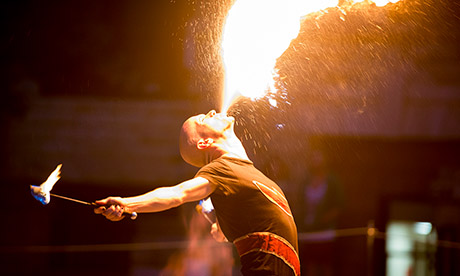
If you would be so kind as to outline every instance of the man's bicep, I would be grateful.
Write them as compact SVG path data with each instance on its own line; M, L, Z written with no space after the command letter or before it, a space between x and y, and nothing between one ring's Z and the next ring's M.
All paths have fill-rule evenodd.
M196 177L186 181L178 185L178 186L182 193L183 197L183 202L188 202L200 200L205 198L209 196L216 189L215 185L205 178L201 177Z

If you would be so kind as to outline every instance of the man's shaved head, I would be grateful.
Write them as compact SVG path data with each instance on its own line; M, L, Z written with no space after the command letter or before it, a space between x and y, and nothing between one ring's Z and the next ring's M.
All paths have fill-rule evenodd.
M188 163L194 166L201 167L209 163L210 155L216 148L216 143L221 143L229 137L234 135L233 128L234 118L224 115L216 113L214 110L212 110L206 114L202 114L191 117L183 123L181 130L179 145L182 158Z
M184 160L191 165L198 167L205 165L204 155L197 147L198 142L202 137L197 133L196 124L192 119L193 117L183 123L180 134L179 145L181 155Z

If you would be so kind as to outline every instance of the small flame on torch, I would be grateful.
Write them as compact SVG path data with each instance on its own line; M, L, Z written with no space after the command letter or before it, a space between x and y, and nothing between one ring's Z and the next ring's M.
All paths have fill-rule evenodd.
M229 12L224 26L222 40L222 55L225 72L221 112L226 114L234 100L240 96L248 97L254 99L263 97L268 91L275 92L274 81L276 61L289 46L291 42L299 33L301 20L305 15L339 5L337 0L310 1L300 0L237 0ZM373 2L378 6L383 6L389 3L395 3L400 0L356 0L347 2L351 4L361 2ZM277 103L270 103L275 107Z
M49 203L50 201L50 192L54 186L55 184L61 177L60 175L61 171L62 164L59 164L56 168L48 177L46 181L42 183L39 187L32 185L31 186L31 191L33 196L40 202L45 205Z
M199 213L203 214L206 219L211 224L212 224L216 221L214 221L211 214L214 210L213 204L212 203L211 198L208 198L204 200L200 200L199 204L196 205L196 211Z

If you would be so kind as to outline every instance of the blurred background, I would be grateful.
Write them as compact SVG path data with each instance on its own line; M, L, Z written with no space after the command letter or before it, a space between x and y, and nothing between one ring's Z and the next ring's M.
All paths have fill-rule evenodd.
M195 211L196 202L157 214L141 214L136 221L111 222L93 214L92 208L54 198L44 207L30 195L29 185L40 185L58 164L62 163L62 178L53 189L54 193L91 202L110 195L129 196L146 192L160 186L170 186L194 176L197 170L181 160L177 145L180 126L189 116L220 108L221 88L224 73L220 56L221 30L232 0L85 1L18 0L1 2L0 7L2 26L1 47L1 172L3 223L0 232L1 275L239 275L239 264L232 246L215 244L210 238L208 222ZM299 35L278 60L277 107L266 98L257 100L239 99L228 112L236 118L236 130L257 167L278 182L288 197L298 225L301 263L304 275L460 275L460 2L455 0L403 0L383 7L365 2L348 9L334 8L305 16Z

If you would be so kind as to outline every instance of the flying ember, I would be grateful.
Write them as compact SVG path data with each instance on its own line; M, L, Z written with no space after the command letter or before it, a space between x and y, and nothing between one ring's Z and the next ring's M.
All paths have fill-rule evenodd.
M274 81L276 61L289 46L292 40L298 35L302 17L310 13L337 6L339 1L335 0L312 1L298 0L237 0L232 7L227 16L223 31L222 42L222 55L225 72L221 112L226 113L234 100L239 96L248 97L254 99L262 97L269 91L275 92ZM365 2L373 2L378 6L384 6L390 2L394 3L400 0L378 0L372 1L364 0L348 1L348 3ZM276 102L271 104L276 106Z

